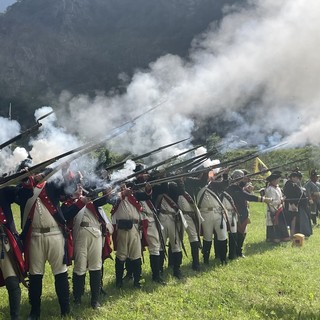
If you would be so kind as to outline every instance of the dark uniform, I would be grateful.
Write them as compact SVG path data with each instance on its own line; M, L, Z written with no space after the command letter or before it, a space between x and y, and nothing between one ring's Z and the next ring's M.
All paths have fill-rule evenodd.
M236 209L238 213L237 240L236 238L236 252L238 257L244 257L243 252L243 246L247 231L247 225L249 222L249 214L247 202L267 202L271 199L253 195L244 191L243 188L247 182L243 181L245 176L243 171L239 170L234 170L230 177L236 181L228 187L226 191L232 198Z
M309 215L308 200L305 191L301 186L301 181L300 180L302 176L301 172L297 171L293 171L290 175L288 180L285 184L283 190L284 194L286 198L285 203L285 216L287 224L290 228L291 236L298 232L304 234L307 238L312 234L312 230L311 223Z

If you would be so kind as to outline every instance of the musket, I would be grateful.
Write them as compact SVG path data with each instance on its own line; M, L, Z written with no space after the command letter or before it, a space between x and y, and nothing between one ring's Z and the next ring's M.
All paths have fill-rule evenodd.
M131 158L132 161L136 161L140 159L142 159L156 153L161 151L172 146L180 143L190 139L191 138L186 138L170 144L163 146L153 150L141 155ZM105 170L113 170L122 166L126 163L126 161L122 161L107 167L106 166Z
M183 173L162 178L161 179L153 180L148 181L149 184L153 185L171 181L176 180L181 178L193 176L208 172L213 169L220 168L227 164L231 163L235 161L235 159L239 159L240 157L238 157L233 159L213 165L203 169L195 171ZM256 154L254 154L244 159L242 159L248 155L244 156L240 156L242 160L237 162L227 167L230 168L235 167L242 163L249 161L256 157ZM138 184L135 186L142 186L146 183L140 183L142 184ZM219 177L222 173L219 172L215 177Z
M200 161L204 161L208 159L211 155L215 153L214 151L210 151L205 153L191 158L174 164L164 168L164 170L167 174L181 168L185 171L186 167L191 166L191 164L199 164Z
M117 180L111 183L116 184L120 184L137 176L151 170L160 166L171 162L175 159L198 148L199 148L199 145L176 155L175 155L167 159L150 166L139 171L129 175L126 177L122 179Z
M104 146L107 141L112 139L112 138L116 137L124 132L128 131L130 129L135 125L135 121L137 120L148 113L154 110L164 103L166 99L151 107L146 111L142 113L130 120L129 120L115 128L111 130L111 132L108 137L104 138L103 140L98 143L88 147L87 149L83 150L76 155L69 159L63 163L62 163L55 168L40 181L39 183L41 183L47 180L57 172L63 167L70 162L78 158L83 155L95 150L99 149L99 148Z
M41 120L52 114L55 111L52 111L42 116L36 120L36 124L33 126L29 128L20 134L12 138L5 142L0 145L0 150L2 149L25 136L29 135L38 130L42 125L42 123L40 123L40 119Z
M1 177L0 180L0 189L12 184L16 184L16 183L33 174L36 174L42 172L46 167L63 158L79 151L87 147L92 144L85 144L84 146L80 147L74 149L49 159L42 162L29 168L28 167L28 171L21 171L5 177Z
M140 114L134 118L111 130L110 135L97 143L89 142L79 147L69 151L45 161L33 167L29 168L28 172L21 172L8 176L4 178L0 179L0 189L8 185L16 183L27 177L32 173L36 173L41 172L44 168L65 157L79 152L79 153L70 160L70 159L51 171L42 181L46 180L63 167L67 163L85 154L104 146L105 142L110 139L130 129L135 125L135 121L144 115L152 111L158 107L166 101L165 100L150 108L145 112Z
M186 222L182 212L179 208L178 211L176 215L175 216L175 222L174 220L175 226L175 231L179 236L179 237L181 244L182 249L186 257L188 257L186 249L183 241L183 237L185 225ZM180 217L180 223L181 221L180 228L179 228L178 224L179 222L178 217Z
M155 207L151 200L150 202L147 202L152 206L151 208L155 222L155 223L159 236L160 243L162 251L164 252L165 258L167 258L167 252L165 248L165 241L163 237L162 231L163 227L158 217L156 208Z
M248 174L244 177L249 177L249 178L253 176L264 174L280 168L283 167L299 162L303 162L309 160L309 158L300 158L302 159L297 159L289 162L266 169L262 170L261 171L249 174ZM238 181L242 179L243 178L236 178L238 179L233 179L232 182Z

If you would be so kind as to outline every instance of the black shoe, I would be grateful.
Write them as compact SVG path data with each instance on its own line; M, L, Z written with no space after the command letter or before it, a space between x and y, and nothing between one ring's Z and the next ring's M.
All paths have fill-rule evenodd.
M101 287L100 291L100 295L101 295L105 297L108 295L106 291Z
M62 313L61 314L61 318L69 317L70 315L70 311Z
M173 276L180 280L181 278L182 280L183 276L180 270L176 271L173 273Z
M157 283L162 285L166 285L167 283L160 277L158 277L151 280Z
M141 282L135 282L137 283L133 283L135 284L133 285L135 289L141 289L142 287L140 283Z
M192 270L196 271L197 272L201 271L200 270L200 265L196 264L198 265L192 265Z
M99 309L101 306L102 305L98 302L93 302L95 303L91 303L91 307L94 309Z

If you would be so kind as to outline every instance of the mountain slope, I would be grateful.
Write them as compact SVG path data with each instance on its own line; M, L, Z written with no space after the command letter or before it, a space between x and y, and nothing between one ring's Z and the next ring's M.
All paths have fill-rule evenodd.
M27 114L31 113L37 104L50 103L52 97L67 89L74 94L84 93L94 95L95 91L108 91L112 88L120 88L126 76L119 79L119 73L131 76L136 68L146 68L150 62L163 55L169 53L186 56L193 37L206 29L210 22L221 18L223 5L235 1L211 0L62 0L22 0L11 6L5 14L0 15L0 63L2 67L0 74L0 105L6 105L10 101L27 110Z

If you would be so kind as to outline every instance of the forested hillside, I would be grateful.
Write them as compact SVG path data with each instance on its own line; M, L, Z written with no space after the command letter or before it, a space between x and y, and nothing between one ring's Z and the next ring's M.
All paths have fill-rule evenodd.
M169 53L187 56L192 39L207 28L212 21L217 21L221 18L224 5L231 4L236 0L69 0L21 0L9 7L5 13L0 15L0 62L1 66L0 79L0 115L6 116L9 103L14 104L13 117L22 123L30 121L35 108L42 104L50 104L55 96L65 89L74 94L86 94L95 95L96 91L124 90L127 81L137 68L146 68L150 62L161 56Z

